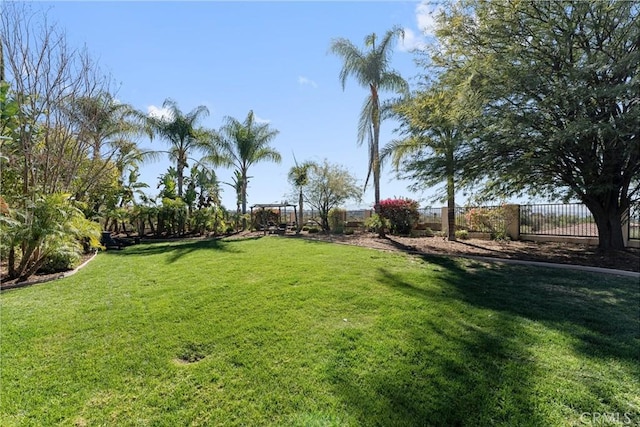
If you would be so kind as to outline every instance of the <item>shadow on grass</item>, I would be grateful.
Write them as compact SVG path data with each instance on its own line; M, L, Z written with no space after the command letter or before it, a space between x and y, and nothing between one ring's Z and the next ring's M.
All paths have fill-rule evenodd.
M107 255L118 256L129 256L133 255L137 256L141 255L145 256L149 255L166 254L170 254L166 263L174 263L184 256L189 254L195 251L206 250L229 252L239 252L233 243L243 240L252 240L255 238L245 239L238 239L231 241L219 239L190 240L178 240L169 242L147 243L128 247L120 251L106 251Z
M543 376L532 351L542 337L529 326L533 320L570 338L566 345L590 359L619 360L634 365L638 360L638 334L640 330L637 308L640 303L639 286L631 281L602 275L519 266L489 264L440 256L424 255L420 257L438 274L425 276L425 280L436 280L440 284L433 286L380 267L377 281L418 302L443 306L442 317L434 318L433 311L408 310L404 322L406 338L402 349L377 360L364 360L358 349L367 345L357 331L345 332L337 336L331 345L335 350L329 369L336 391L364 425L548 425L558 422L540 410L534 379ZM610 399L609 393L585 384L594 398ZM378 368L363 373L356 366L379 363Z
M483 263L475 261L465 261L444 255L417 255L427 263L441 267L445 273L447 282L457 291L462 300L474 306L490 309L541 322L556 329L569 333L582 341L582 351L589 354L606 352L611 357L637 360L637 345L634 341L640 331L640 321L637 308L640 304L640 287L631 280L621 280L611 276L578 272L569 270L560 270L523 266L511 266L498 263ZM398 277L385 279L386 273L381 272L382 282L415 292L421 287L405 283ZM410 247L392 241L395 246L407 252L412 252Z

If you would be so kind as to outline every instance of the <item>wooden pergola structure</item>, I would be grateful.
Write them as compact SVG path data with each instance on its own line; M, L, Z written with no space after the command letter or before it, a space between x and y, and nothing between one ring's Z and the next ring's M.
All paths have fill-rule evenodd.
M279 222L276 224L270 224L266 215L261 215L262 222L260 225L265 235L269 232L280 232L284 233L286 230L288 225L288 221L283 223L282 221L283 209L285 217L287 214L287 208L293 208L294 216L297 222L297 209L296 205L287 203L273 203L269 204L255 204L250 207L251 215L253 219L254 208L263 212L267 210L273 211L274 209L278 208L278 216Z

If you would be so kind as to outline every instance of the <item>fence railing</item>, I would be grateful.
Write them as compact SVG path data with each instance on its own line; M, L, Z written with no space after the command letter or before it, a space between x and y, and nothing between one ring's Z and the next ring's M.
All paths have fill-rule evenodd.
M507 224L511 221L510 216L504 206L484 206L482 207L456 207L455 212L455 220L456 230L465 230L473 232L495 233L506 230Z
M548 235L557 236L586 237L598 237L598 231L593 217L591 213L584 204L576 203L569 204L546 204L524 205L520 205L520 234Z
M584 204L578 203L568 204L530 204L474 207L460 206L455 208L455 225L457 230L466 230L470 232L481 232L490 233L493 237L521 235L532 238L541 239L533 236L549 236L550 239L565 238L593 239L598 237L598 230L593 216ZM436 207L419 208L419 222L434 231L447 230L446 208ZM630 208L629 217L624 219L625 233L631 241L631 247L640 247L640 203L636 203ZM346 221L362 223L374 213L372 209L346 210ZM305 222L317 217L318 211L305 210L304 214Z

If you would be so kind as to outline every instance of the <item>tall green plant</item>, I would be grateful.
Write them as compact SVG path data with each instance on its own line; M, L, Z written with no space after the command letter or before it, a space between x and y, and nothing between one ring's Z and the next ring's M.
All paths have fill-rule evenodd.
M100 225L90 221L85 218L81 210L73 205L68 195L59 193L43 196L39 196L32 202L27 202L25 210L10 210L9 220L4 220L0 222L1 231L9 246L8 263L8 280L17 279L22 282L35 273L48 257L54 254L74 251L80 253L83 249L83 243L87 243L91 247L96 248L100 246L99 242L101 233Z
M406 81L395 71L389 68L389 59L393 41L400 37L404 38L404 30L398 27L388 30L380 40L374 32L365 38L365 47L370 49L366 51L362 51L347 39L339 38L332 41L331 46L331 51L343 59L343 65L339 77L344 90L347 78L352 75L359 84L369 90L369 95L366 99L360 115L358 130L358 144L362 144L366 138L369 144L369 158L368 173L365 182L365 188L371 175L373 175L374 193L374 202L377 213L380 200L380 178L381 162L379 146L380 126L382 115L380 96L380 91L389 90L398 93L405 93L409 90ZM379 235L384 236L384 228L379 228Z
M296 233L300 234L303 224L304 197L303 193L304 187L309 183L309 174L311 169L318 166L315 163L308 161L299 164L295 160L295 165L289 170L288 177L289 180L294 186L298 192L298 217L296 220L297 226Z
M215 164L220 164L228 166L233 166L240 172L240 187L242 214L246 214L248 173L249 167L258 162L268 161L279 163L281 159L281 154L269 145L280 132L271 128L268 123L261 123L256 121L253 111L249 112L243 123L232 117L225 117L225 123L219 130L216 136L216 146L212 148L207 159Z
M462 99L462 89L466 82L456 85L446 81L445 74L436 83L394 107L394 111L400 121L403 138L392 142L385 147L383 156L391 156L394 167L403 177L413 181L412 189L419 190L445 182L445 198L447 202L448 239L452 241L456 240L455 229L455 195L457 183L463 182L463 156L468 139L464 131L473 110Z
M611 250L624 249L623 219L640 193L640 146L638 138L640 80L639 75L640 3L631 1L504 1L465 0L452 3L438 19L437 34L442 49L434 59L437 65L453 71L462 78L471 78L473 91L478 97L483 115L478 121L474 144L478 174L486 178L488 195L502 197L527 193L555 199L577 198L588 207L596 220L600 249Z
M171 159L176 162L177 184L177 193L180 198L183 194L184 170L188 165L187 161L190 152L195 149L204 147L210 141L211 133L205 129L198 126L198 122L209 114L207 107L202 105L197 107L193 110L186 114L182 112L175 101L171 99L166 99L162 106L169 111L169 117L149 117L148 122L149 130L151 135L157 135L169 142L170 146L168 153Z

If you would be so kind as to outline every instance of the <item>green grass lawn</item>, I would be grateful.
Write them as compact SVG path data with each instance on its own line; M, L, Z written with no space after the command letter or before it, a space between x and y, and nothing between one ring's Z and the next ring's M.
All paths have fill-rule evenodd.
M104 253L71 278L1 293L1 334L0 425L85 425L152 426L215 425L355 426L556 425L619 425L640 423L640 293L638 280L605 275L437 258L417 258L360 248L276 237L238 241L194 241L133 246L119 252Z

